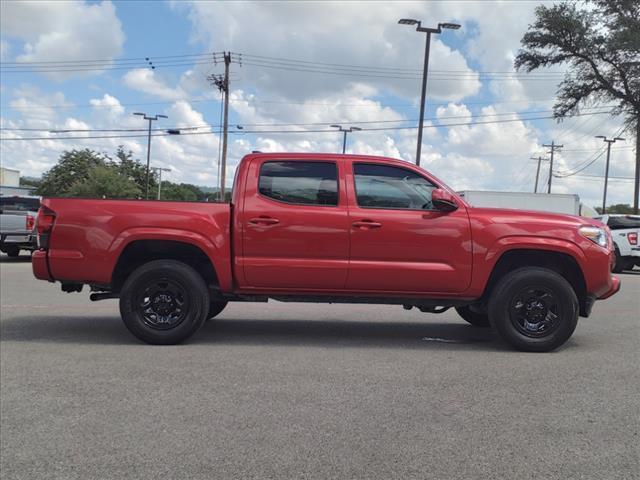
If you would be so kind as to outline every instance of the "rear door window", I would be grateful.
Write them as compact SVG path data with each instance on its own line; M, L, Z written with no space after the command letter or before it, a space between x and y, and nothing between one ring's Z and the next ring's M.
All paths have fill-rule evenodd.
M298 161L269 161L261 165L259 183L259 193L274 200L294 204L328 206L338 206L338 191L337 168L336 163L315 161L306 162Z

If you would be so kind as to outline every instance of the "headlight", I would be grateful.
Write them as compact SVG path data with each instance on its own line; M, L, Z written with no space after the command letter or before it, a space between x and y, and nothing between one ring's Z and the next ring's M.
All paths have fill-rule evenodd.
M608 242L607 233L605 229L592 226L584 226L579 229L580 234L585 237L592 241L598 245L604 248L608 248Z

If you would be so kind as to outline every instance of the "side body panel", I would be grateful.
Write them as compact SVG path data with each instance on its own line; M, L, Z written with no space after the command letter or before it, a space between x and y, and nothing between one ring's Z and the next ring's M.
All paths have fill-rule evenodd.
M230 238L230 208L229 204L111 200L45 199L42 204L55 211L56 217L48 252L49 271L52 277L59 280L105 285L110 283L114 268L120 254L127 245L136 240L167 240L189 243L199 248L210 258L217 272L222 289L229 292L232 288Z
M465 292L471 282L472 270L472 254L471 231L466 206L461 202L457 211L447 212L426 210L363 208L358 205L354 185L353 164L360 161L356 160L346 163L347 189L349 197L349 212L351 227L351 252L347 290L376 290L403 293L409 292L439 295ZM412 171L436 184L424 171L402 161L393 166ZM358 226L362 221L376 223L377 227ZM387 166L390 162L365 160L367 164L379 163Z
M237 211L236 224L238 229L236 244L241 243L235 258L236 271L242 271L243 288L258 289L343 289L347 278L349 255L349 237L348 214L341 172L343 165L330 161L320 154L311 160L335 163L338 170L338 206L309 205L285 203L262 195L257 189L261 166L266 162L280 158L258 158L243 162L246 172L242 208Z

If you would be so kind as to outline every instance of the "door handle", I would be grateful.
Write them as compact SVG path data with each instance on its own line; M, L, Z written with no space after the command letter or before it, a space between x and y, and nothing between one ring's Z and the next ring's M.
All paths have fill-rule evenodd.
M252 218L249 220L249 224L254 225L274 225L279 223L279 220L271 217L263 216Z
M365 219L365 220L353 222L352 226L356 228L369 229L378 228L382 227L382 224L378 222L373 222L375 221Z

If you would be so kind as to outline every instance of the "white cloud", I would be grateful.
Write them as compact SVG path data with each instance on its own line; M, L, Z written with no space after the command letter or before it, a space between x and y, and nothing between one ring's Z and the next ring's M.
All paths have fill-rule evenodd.
M128 88L167 100L174 100L186 98L186 94L180 86L173 88L169 86L156 76L155 71L148 69L133 69L126 73L123 78L123 82Z
M395 72L373 72L361 71L359 75L316 74L283 69L281 63L272 68L258 67L249 63L261 62L256 58L244 57L243 67L233 65L232 71L251 79L251 84L262 92L298 99L320 96L350 88L353 83L369 83L407 98L419 95L424 47L424 36L397 24L397 20L407 12L428 17L445 15L444 10L437 3L372 3L365 9L360 2L251 2L174 2L175 8L186 10L194 26L193 39L215 51L226 50L272 57L281 57L356 66L373 65L403 69ZM429 98L458 100L478 92L481 84L461 53L445 45L435 36L432 43L431 60L432 69L453 70L470 76L465 79L433 79L430 83ZM263 28L256 34L256 25L267 26L281 25L283 28ZM409 72L413 78L385 78L385 76L406 77Z
M113 59L121 53L125 37L113 4L109 0L98 3L87 3L79 1L44 2L36 1L1 1L1 27L3 35L22 40L23 53L17 57L17 61L28 62L56 61L61 60L69 61L93 59ZM61 80L80 75L90 75L98 72L82 72L46 73L50 78Z

